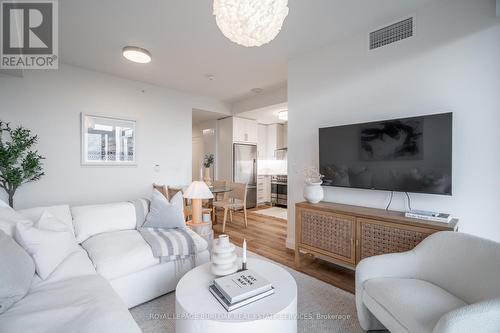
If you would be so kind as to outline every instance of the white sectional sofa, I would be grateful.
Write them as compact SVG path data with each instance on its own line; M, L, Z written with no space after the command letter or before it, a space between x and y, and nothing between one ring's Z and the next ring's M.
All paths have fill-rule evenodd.
M47 279L43 280L35 274L30 290L26 296L15 304L0 316L0 332L48 332L52 333L83 332L141 332L127 309L174 290L179 280L193 265L189 259L163 263L153 256L151 249L136 229L138 216L133 203L123 202L113 204L72 207L66 205L36 208L18 211L24 217L32 221L37 221L45 210L49 212L71 228L80 246L77 251L68 256ZM194 240L197 252L195 266L209 261L208 242L190 230Z

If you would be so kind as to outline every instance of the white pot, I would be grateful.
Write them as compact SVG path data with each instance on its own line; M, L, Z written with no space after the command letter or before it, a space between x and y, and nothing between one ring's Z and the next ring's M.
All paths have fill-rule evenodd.
M304 198L310 203L316 204L323 200L324 196L324 192L322 186L321 188L322 181L318 181L320 182L306 182L303 193Z

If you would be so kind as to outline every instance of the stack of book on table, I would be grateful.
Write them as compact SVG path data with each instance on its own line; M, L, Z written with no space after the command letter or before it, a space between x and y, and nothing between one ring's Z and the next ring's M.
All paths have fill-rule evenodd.
M231 311L261 299L274 293L274 288L270 282L251 270L245 270L230 275L215 279L213 284L209 288L210 291L223 306L227 311Z

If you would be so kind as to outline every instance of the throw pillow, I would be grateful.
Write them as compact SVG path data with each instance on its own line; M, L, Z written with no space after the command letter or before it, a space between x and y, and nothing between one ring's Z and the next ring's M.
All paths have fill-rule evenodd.
M39 229L49 230L52 231L62 231L71 232L71 231L70 227L56 217L51 213L47 211L44 211L41 216L39 220L35 223L35 227Z
M71 254L79 249L75 238L64 223L57 220L54 216L49 213L44 213L38 222L35 227L22 224L17 225L15 237L19 244L25 248L27 252L31 255L35 263L36 271L42 280L48 278L53 271Z
M0 267L1 271L0 278L0 315L4 312L16 302L23 298L30 288L35 271L35 266L33 260L25 250L20 246L7 234L0 230Z
M17 212L25 218L35 223L40 220L43 213L47 212L51 214L55 217L61 222L65 224L72 232L74 235L73 222L73 218L71 214L70 205L56 205L54 206L36 207L32 208L17 210Z
M184 213L184 208L182 192L178 192L169 202L162 193L154 189L150 206L150 210L146 217L146 220L142 227L173 229L174 228L186 228Z
M14 234L15 228L18 223L22 223L28 225L32 225L31 221L25 218L4 202L0 199L0 230L4 231L8 235L12 237Z

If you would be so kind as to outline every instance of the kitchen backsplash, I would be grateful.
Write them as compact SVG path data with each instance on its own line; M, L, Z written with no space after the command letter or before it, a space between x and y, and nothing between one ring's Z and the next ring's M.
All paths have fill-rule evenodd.
M261 160L259 159L257 164L258 174L259 175L286 175L287 173L287 161L285 160Z

